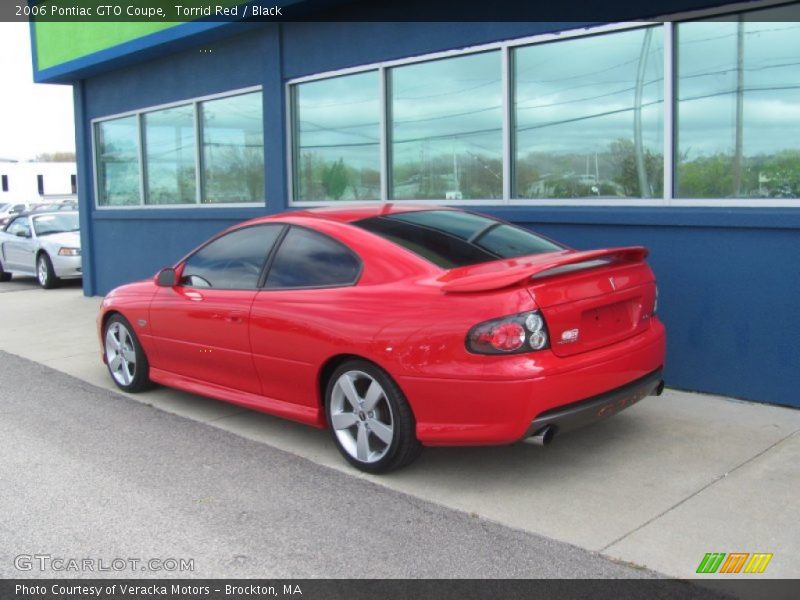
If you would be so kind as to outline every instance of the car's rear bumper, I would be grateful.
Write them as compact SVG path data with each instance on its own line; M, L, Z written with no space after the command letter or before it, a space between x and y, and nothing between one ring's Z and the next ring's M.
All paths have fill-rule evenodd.
M659 395L663 387L662 369L660 368L651 373L630 383L600 395L540 413L533 421L523 437L525 441L542 435L549 430L551 435L560 434L587 426L617 413L631 406L647 396L652 395Z
M565 358L543 355L537 364L536 376L523 379L498 379L497 373L504 369L519 374L520 364L498 362L482 373L480 379L399 377L398 382L411 403L417 422L417 436L425 445L493 445L517 442L534 432L530 427L539 419L575 408L577 403L594 401L607 394L621 393L617 400L622 400L626 387L640 381L647 382L642 389L648 394L658 386L665 356L665 335L663 325L655 320L646 332L608 347ZM561 424L562 431L578 424ZM607 408L606 413L611 414L614 410Z

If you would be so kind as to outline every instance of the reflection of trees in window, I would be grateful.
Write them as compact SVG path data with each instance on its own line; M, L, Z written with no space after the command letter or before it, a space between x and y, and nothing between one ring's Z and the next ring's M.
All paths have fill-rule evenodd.
M143 118L145 159L145 200L147 204L183 204L196 202L196 159L194 106L188 105L146 113Z
M502 197L502 98L500 53L496 52L482 53L426 62L393 68L390 73L391 107L391 197L399 199L490 199Z
M514 94L515 140L514 195L519 198L612 197L657 197L663 195L663 32L661 28L645 28L635 30L523 47L514 51Z
M677 119L676 196L688 198L800 198L800 120L786 117L800 112L800 80L797 75L800 64L800 26L790 18L787 7L740 14L738 21L681 23L677 27Z
M237 203L254 202L264 199L265 166L264 161L262 94L258 92L203 102L200 106L202 127L203 203Z
M302 201L337 200L374 200L380 198L380 155L379 132L380 110L378 73L373 71L300 84L293 87L293 131L294 199Z
M127 117L99 123L96 125L98 174L98 204L103 206L137 205L140 201L140 193L138 155L138 132L136 117Z

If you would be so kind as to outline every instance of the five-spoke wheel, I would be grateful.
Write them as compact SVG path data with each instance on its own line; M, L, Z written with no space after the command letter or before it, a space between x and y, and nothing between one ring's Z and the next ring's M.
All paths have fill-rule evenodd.
M136 392L145 389L149 384L147 359L128 321L118 314L110 316L106 324L104 340L104 349L106 361L109 371L117 386L125 391Z
M360 360L351 360L340 366L329 379L326 396L326 410L329 424L338 448L350 463L362 470L375 473L388 471L407 464L416 458L422 449L415 436L413 415L401 391L386 373L370 363Z

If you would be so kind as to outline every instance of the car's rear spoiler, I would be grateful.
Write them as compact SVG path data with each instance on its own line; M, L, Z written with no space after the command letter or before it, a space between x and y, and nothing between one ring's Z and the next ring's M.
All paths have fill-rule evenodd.
M526 281L536 276L555 275L564 271L563 267L588 263L586 267L597 266L600 260L604 263L617 262L641 262L648 254L648 250L641 246L634 246L586 251L578 251L555 254L551 253L518 259L499 261L482 265L462 267L450 270L438 279L444 293L460 293L485 291L503 288Z

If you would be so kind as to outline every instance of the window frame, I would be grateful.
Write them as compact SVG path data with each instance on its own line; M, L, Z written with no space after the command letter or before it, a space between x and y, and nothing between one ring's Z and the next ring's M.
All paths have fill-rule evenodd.
M293 223L285 223L285 229L276 241L273 250L268 257L260 281L259 279L260 291L268 292L306 290L333 289L352 287L358 285L364 270L364 262L360 255L345 243L326 233L313 228ZM314 234L320 235L345 249L349 254L355 258L358 265L358 269L352 281L345 284L339 284L308 286L277 287L271 288L266 286L267 281L275 260L289 232L293 228L310 231Z
M204 203L202 175L203 161L202 153L201 110L199 105L207 101L218 100L253 93L262 93L262 130L264 125L263 114L263 85L256 85L213 94L183 99L171 102L103 116L91 119L90 124L94 201L94 208L101 211L128 210L162 210L196 208L200 207L214 209L222 208L261 207L265 206L266 198L251 202L223 203ZM143 118L145 114L185 106L192 106L194 127L195 201L191 203L171 204L149 204L145 203L146 185L146 160L144 143L145 137ZM133 205L111 206L99 204L98 135L98 124L126 117L135 117L137 128L137 149L139 188L139 203ZM263 161L266 169L266 155Z
M754 7L747 5L728 6L674 14L661 20L648 20L597 25L494 42L393 60L382 61L289 79L285 82L284 97L287 112L285 136L288 200L288 207L345 206L364 202L347 200L331 201L296 200L294 186L294 123L296 119L295 87L304 83L373 71L379 74L379 88L376 92L380 102L380 198L375 200L383 204L393 202L426 205L477 206L558 206L593 207L606 206L629 207L721 207L737 208L800 207L800 198L781 199L769 198L676 198L674 192L677 143L675 113L678 100L675 96L677 72L677 26L683 23L727 15L732 16L793 3L780 0ZM568 200L555 198L531 199L514 198L512 194L514 118L513 110L513 50L521 47L585 37L605 35L649 27L663 27L663 194L657 198L573 198ZM391 139L389 70L396 67L486 52L499 49L501 56L502 115L503 165L502 199L447 200L443 198L435 200L413 199L393 200L390 193Z

